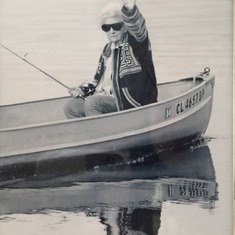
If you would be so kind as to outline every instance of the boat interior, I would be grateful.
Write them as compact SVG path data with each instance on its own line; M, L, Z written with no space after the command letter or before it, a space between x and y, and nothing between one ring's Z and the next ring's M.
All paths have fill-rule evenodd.
M0 130L19 127L32 125L42 123L61 121L66 119L63 110L65 104L70 97L63 97L61 98L49 99L16 104L6 105L0 106ZM158 103L164 102L164 100L174 99L174 98L188 91L194 87L200 84L203 80L202 78L195 78L191 77L176 81L158 84Z

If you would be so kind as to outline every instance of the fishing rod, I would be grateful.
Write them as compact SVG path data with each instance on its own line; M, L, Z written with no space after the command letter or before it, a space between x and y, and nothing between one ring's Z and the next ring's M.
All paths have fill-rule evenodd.
M0 46L8 51L22 60L30 65L44 74L49 77L53 80L58 83L64 87L68 89L70 89L69 87L55 78L53 77L49 74L41 69L30 62L28 61L24 58L19 55L5 46L0 43Z

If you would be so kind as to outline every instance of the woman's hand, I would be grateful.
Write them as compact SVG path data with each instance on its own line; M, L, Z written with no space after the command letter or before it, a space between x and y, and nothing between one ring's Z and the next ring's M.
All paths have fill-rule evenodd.
M80 87L72 87L74 88L70 88L69 91L70 95L75 98L80 97L84 97L84 93Z
M132 10L134 7L136 3L136 0L122 0L123 4L128 10Z

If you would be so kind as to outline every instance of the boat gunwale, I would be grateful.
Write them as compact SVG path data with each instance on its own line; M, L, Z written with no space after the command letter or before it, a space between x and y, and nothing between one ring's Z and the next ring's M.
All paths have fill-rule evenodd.
M116 112L93 116L81 118L71 119L67 119L56 121L50 122L46 122L33 124L20 126L16 127L4 128L0 129L0 133L3 132L19 130L30 129L41 127L51 126L66 123L75 123L83 120L86 121L98 119L102 119L111 116L117 116L122 115L128 113L136 112L141 110L148 109L155 106L159 106L163 104L164 103L168 103L186 95L193 92L195 90L200 89L200 87L204 86L209 81L214 79L214 75L206 75L210 77L205 78L204 76L197 76L195 80L200 79L203 81L201 83L193 87L187 91L182 93L181 94L168 99L146 105L131 109L119 111L120 112ZM58 98L54 98L50 99L40 100L29 102L0 106L1 107L12 106L24 104L35 103L42 101L47 101L57 99L63 99L67 97L60 97ZM185 81L192 82L194 78L193 77L189 77L189 78L180 79L180 80L161 83L158 85L163 85L176 83L180 83L181 81Z
M67 98L71 98L71 96L63 96L63 97L47 98L49 99L38 100L28 101L19 103L7 104L0 105L0 108L15 106L18 106L24 104L31 104L40 102L58 100ZM187 77L189 78L178 79L180 80L166 82L160 83L156 86L166 85L168 84L179 83L181 81L187 80L191 80L194 78L192 77ZM206 80L205 79L198 76L197 78L201 78L202 80ZM143 107L142 105L141 107Z

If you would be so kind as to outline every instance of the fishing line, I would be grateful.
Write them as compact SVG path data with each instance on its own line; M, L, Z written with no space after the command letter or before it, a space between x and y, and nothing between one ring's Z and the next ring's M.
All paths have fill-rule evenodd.
M49 77L53 80L58 83L64 87L68 89L70 89L69 87L55 78L53 77L49 74L41 69L30 62L28 61L24 58L19 55L5 46L0 43L0 46L11 53L19 58L33 67L44 74Z

